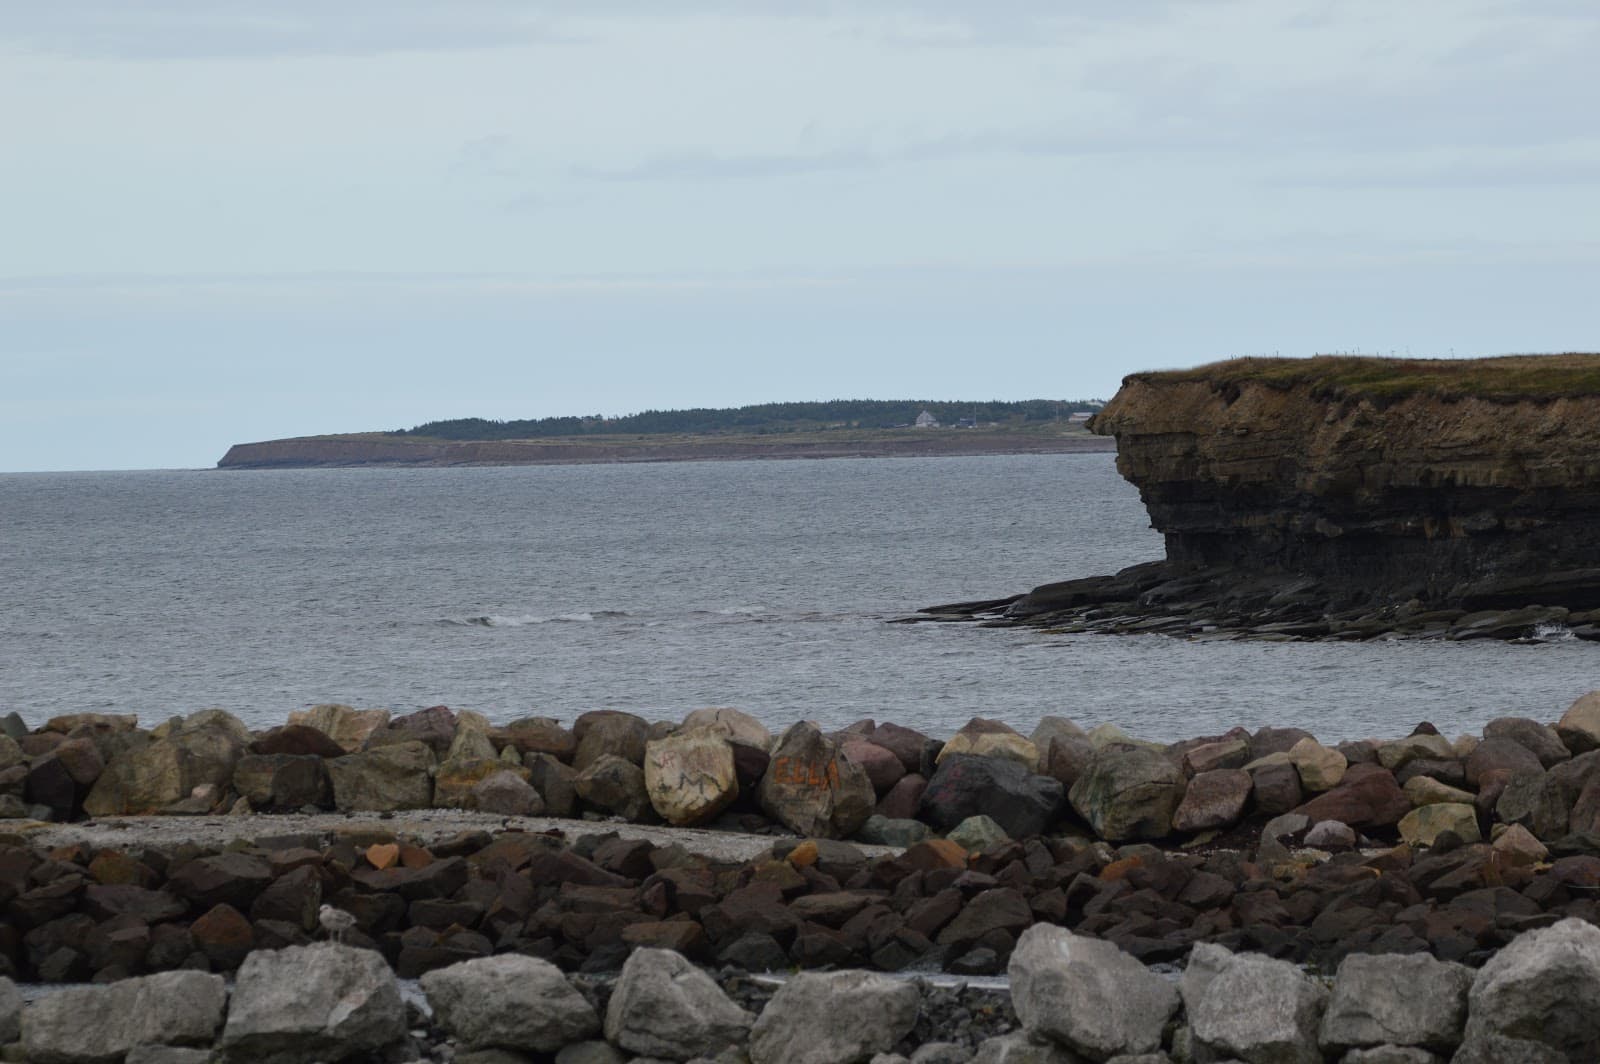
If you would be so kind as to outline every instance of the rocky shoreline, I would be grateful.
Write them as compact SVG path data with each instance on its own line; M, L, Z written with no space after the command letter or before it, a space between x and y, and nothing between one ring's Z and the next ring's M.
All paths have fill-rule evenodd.
M325 705L259 734L222 711L207 710L145 730L133 718L75 714L30 729L13 714L0 725L0 937L0 974L23 981L123 984L152 973L240 973L253 957L322 948L318 910L329 904L355 919L344 943L408 979L491 958L534 958L573 980L614 974L641 950L665 950L739 980L739 972L860 969L1013 976L1027 936L1059 930L1142 963L1187 963L1215 948L1332 976L1355 958L1394 955L1488 971L1510 947L1549 927L1600 924L1600 691L1578 700L1553 725L1516 717L1491 721L1480 736L1442 737L1424 723L1406 737L1325 745L1298 728L1265 728L1162 744L1048 717L1029 736L980 718L943 740L868 720L831 734L801 722L775 737L749 715L722 708L657 723L618 710L585 714L569 727L543 717L497 724L440 706L406 715Z

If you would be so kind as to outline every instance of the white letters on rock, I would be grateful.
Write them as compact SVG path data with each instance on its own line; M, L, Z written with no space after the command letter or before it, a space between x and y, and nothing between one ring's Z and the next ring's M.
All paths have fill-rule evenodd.
M1093 1061L1104 1061L1116 1055L1146 1053L1160 1049L1163 1026L1178 1007L1178 989L1110 942L1078 936L1055 925L1036 924L1023 933L1009 963L1013 1006L1028 1033L1050 1039Z
M283 1064L323 1059L338 1060L361 1051L379 1049L404 1037L406 1030L404 1008L395 976L378 952L340 945L322 944L273 951L261 950L250 953L238 972L221 1043L228 1060Z
M143 1044L209 1045L222 1019L227 994L222 976L192 971L171 971L102 985L61 989L35 1002L23 1013L22 1038L25 1059L36 1064L95 1064L122 1060L133 1047Z
M470 1047L552 1052L569 1043L584 1040L599 1031L599 1018L591 1005L566 979L558 967L546 961L517 954L504 954L462 962L423 974L419 983L441 1026Z
M609 1002L605 1022L605 1037L612 1043L641 1056L677 1060L712 1056L745 1040L754 1017L731 1001L711 977L673 950L644 948L635 950L626 961Z
M784 984L767 1004L751 1031L749 1054L752 1064L862 1064L875 1054L891 1050L914 1026L920 1006L921 992L911 983L884 975L855 970L829 973L800 973Z

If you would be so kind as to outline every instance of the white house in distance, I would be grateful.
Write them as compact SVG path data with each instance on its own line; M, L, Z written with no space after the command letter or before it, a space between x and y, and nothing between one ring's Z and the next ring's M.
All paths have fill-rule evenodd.
M919 428L936 428L940 426L939 421L925 409L917 416L914 423L914 427Z

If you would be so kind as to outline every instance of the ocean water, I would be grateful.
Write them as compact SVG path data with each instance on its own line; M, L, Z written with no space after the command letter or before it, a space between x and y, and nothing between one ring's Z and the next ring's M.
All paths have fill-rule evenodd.
M128 472L0 475L0 713L16 709L31 725L68 711L136 712L148 724L204 707L225 707L258 729L280 723L289 711L329 700L404 711L440 703L505 720L535 712L568 720L589 708L616 708L669 719L703 705L737 705L778 728L801 718L836 727L867 716L946 735L974 715L998 717L1026 730L1047 713L1165 740L1265 724L1300 725L1328 740L1403 733L1425 718L1450 735L1509 713L1553 721L1575 697L1600 685L1600 643L1388 642L1357 644L1193 643L1161 636L1058 636L957 624L886 624L924 605L1014 593L1045 581L1103 573L1160 556L1161 544L1109 454L448 469Z

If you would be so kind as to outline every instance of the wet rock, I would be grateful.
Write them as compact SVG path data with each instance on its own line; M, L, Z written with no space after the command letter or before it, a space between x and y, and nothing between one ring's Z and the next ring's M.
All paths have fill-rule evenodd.
M915 985L892 977L861 971L843 971L830 973L801 973L788 980L766 1005L752 1029L748 1050L752 1064L862 1064L876 1053L889 1051L915 1026L921 997Z
M1447 1054L1459 1044L1466 1019L1467 998L1475 973L1463 965L1444 962L1422 953L1408 956L1353 954L1341 962L1320 1028L1320 1041L1325 1049L1367 1048L1387 1045L1420 1047Z
M649 734L649 723L635 714L612 710L599 710L584 713L574 722L573 735L577 742L572 761L573 768L580 772L604 756L615 756L636 765L642 765Z
M229 1060L282 1064L321 1059L343 1059L360 1052L378 1050L403 1038L406 1030L405 1010L395 978L382 956L373 951L329 944L250 953L238 973L220 1044Z
M1328 992L1289 963L1256 955L1242 954L1231 957L1204 986L1189 1017L1195 1039L1219 1053L1230 1054L1249 1064L1321 1064L1323 1058L1318 1048L1318 1032Z
M1481 838L1475 809L1471 804L1453 803L1435 803L1416 807L1399 821L1398 830L1402 840L1411 846L1432 846L1440 834L1451 831L1461 842L1470 843L1478 842Z
M1493 1043L1502 1039L1531 1060L1539 1050L1554 1051L1558 1058L1578 1062L1592 1059L1594 1047L1600 1044L1600 1013L1591 1004L1600 998L1600 929L1581 920L1568 918L1551 927L1522 934L1485 963L1472 985L1464 1043Z
M739 787L732 743L715 735L706 733L688 733L650 742L645 747L643 774L645 786L651 805L667 823L677 826L690 826L714 819L738 797Z
M502 1048L547 1053L594 1035L601 1027L596 1010L567 980L555 964L519 954L504 954L463 961L422 974L420 985L440 1026L471 1048Z
M863 768L841 757L835 744L823 736L815 726L803 721L787 729L772 749L770 765L758 788L758 799L764 812L800 835L842 839L854 834L872 813L876 796Z
M331 781L335 806L341 812L364 811L388 811L431 807L433 791L431 774L435 766L435 758L430 748L422 742L409 741L344 756L325 762Z
M1252 780L1249 774L1239 769L1218 769L1197 774L1189 782L1181 800L1172 815L1172 829L1181 832L1194 832L1227 827L1237 822L1242 815L1252 792Z
M1036 924L1022 934L1008 964L1014 1009L1027 1032L1100 1062L1118 1054L1151 1052L1160 1048L1163 1028L1178 1006L1178 991L1173 985L1109 942L1082 937L1054 925Z
M603 754L577 774L573 784L580 799L592 806L635 822L644 818L647 812L654 816L646 786L644 772L640 767L615 755Z
M1103 838L1113 841L1162 838L1172 833L1172 818L1183 797L1185 786L1181 771L1159 752L1145 748L1122 749L1108 748L1100 751L1071 789L1069 797L1073 808Z
M965 755L996 757L1014 761L1030 772L1037 771L1040 759L1040 750L1032 742L1001 721L974 717L948 740L936 758L936 764L942 763L948 756Z
M610 1042L640 1056L680 1060L710 1056L745 1041L755 1017L732 1002L711 977L673 951L662 949L637 949L627 958L613 992L605 1016L605 1036Z
M358 710L344 704L320 704L307 711L292 711L288 716L289 725L303 725L321 732L331 738L345 754L361 750L369 736L389 722L391 713L384 709Z
M24 1013L21 1035L25 1059L43 1064L55 1062L120 1062L133 1047L144 1044L209 1045L222 1022L227 995L222 977L196 971L177 971L121 980L107 985L64 988L35 1001Z

